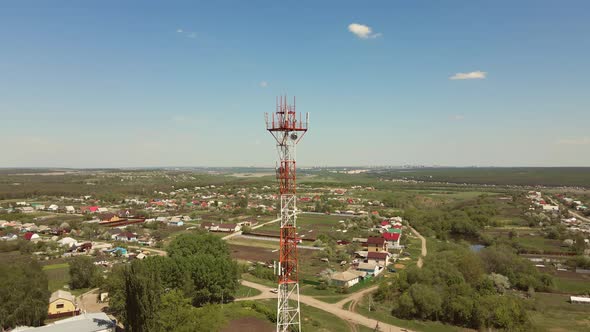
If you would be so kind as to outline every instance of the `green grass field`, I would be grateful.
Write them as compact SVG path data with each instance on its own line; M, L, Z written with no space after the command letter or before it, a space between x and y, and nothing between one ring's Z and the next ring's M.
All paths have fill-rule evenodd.
M306 331L330 332L339 331L349 331L348 326L344 320L334 315L319 309L302 304L301 305L301 310L302 314L301 323L302 323L301 330ZM229 321L243 317L254 317L263 320L268 321L268 318L263 315L244 306L246 305L239 302L235 302L229 304L223 305L223 311L225 318ZM261 305L271 312L276 311L276 300L257 300L255 305ZM367 331L366 329L360 331Z
M568 302L570 296L558 294L536 293L534 297L534 306L536 310L528 311L533 323L535 331L560 332L590 331L590 305L580 304L572 304Z
M540 235L536 236L527 236L515 237L514 240L521 245L523 249L528 250L534 251L551 252L569 252L568 248L561 246L561 241L557 240L553 240L544 238Z
M554 281L555 289L559 292L567 293L576 295L580 294L584 294L585 292L590 291L590 280L586 279L587 280L576 280L568 278L558 277L554 277Z
M55 291L62 288L69 283L70 279L69 272L69 264L65 263L56 264L43 266L43 270L46 274L48 278L48 287L51 292Z
M445 182L456 183L510 185L535 185L558 186L579 186L590 187L590 168L586 167L515 167L513 168L430 168L414 169L392 170L379 172L374 175L384 178L404 178L424 181L429 182Z
M261 293L261 291L257 290L257 289L242 285L240 285L235 295L236 298L241 298L254 296L262 294Z
M344 220L348 217L326 215L299 214L297 218L297 223L298 231L300 235L307 235L310 230L317 230L320 232L326 232L336 228L339 224L339 220ZM272 223L274 224L269 224L255 230L254 232L258 231L262 231L279 233L279 227L278 223Z

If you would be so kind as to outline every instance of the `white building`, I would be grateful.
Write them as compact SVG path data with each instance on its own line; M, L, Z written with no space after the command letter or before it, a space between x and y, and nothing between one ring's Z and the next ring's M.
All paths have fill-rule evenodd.
M571 303L575 303L590 304L590 298L586 297L572 296L570 296L570 301Z
M339 286L350 287L360 282L363 277L367 275L367 273L362 271L349 270L342 272L334 273L331 278L332 282L335 286Z

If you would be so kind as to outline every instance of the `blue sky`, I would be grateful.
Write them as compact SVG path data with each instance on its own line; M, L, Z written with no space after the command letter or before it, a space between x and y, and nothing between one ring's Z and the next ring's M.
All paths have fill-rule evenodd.
M276 158L272 137L264 130L263 112L273 112L276 95L296 95L298 110L311 113L311 130L298 147L299 165L389 165L416 164L500 166L590 166L590 1L209 1L0 1L0 139L3 145L0 167L27 166L100 167L155 166L273 166Z

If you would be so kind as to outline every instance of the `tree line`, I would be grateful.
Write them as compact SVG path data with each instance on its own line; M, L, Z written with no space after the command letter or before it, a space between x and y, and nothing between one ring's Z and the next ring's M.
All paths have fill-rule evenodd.
M109 308L123 323L129 332L158 331L207 331L216 330L222 319L219 312L209 305L232 301L239 285L237 263L231 259L227 245L220 238L204 233L181 234L169 244L167 257L160 256L147 258L141 261L137 260L126 266L118 266L110 274L103 287L109 294Z
M413 266L402 271L389 283L381 284L375 296L376 301L390 304L392 308L391 312L394 316L406 319L415 319L439 321L459 326L476 329L491 328L515 331L529 331L532 326L526 311L526 303L510 290L515 289L533 292L537 290L547 291L552 287L552 280L550 276L539 273L530 262L517 256L512 248L501 246L492 246L475 253L463 246L447 243L440 251L430 254L425 259L425 263L422 269Z

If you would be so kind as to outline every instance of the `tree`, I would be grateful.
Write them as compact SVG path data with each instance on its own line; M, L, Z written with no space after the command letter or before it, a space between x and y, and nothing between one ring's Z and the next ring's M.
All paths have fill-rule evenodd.
M239 208L247 208L248 206L248 198L244 196L239 198L236 204Z
M226 243L218 237L205 233L184 233L174 239L168 247L167 251L170 257L176 257L180 256L184 257L188 257L196 255L205 255L222 256L229 255L229 250Z
M475 311L474 318L475 323L481 327L504 329L508 331L530 331L530 321L521 300L511 296L489 295L491 296L485 296L479 299L478 304Z
M430 286L416 283L411 286L408 290L404 292L400 298L398 306L394 311L396 313L400 316L406 318L437 319L442 307L442 300L439 293Z
M157 314L157 323L158 331L193 332L201 332L216 331L220 329L224 323L224 319L221 311L207 306L202 308L195 308L190 305L190 300L184 297L181 291L176 290L172 290L162 295L160 303L160 307Z
M76 289L94 287L99 285L102 279L99 268L95 265L92 258L87 256L78 256L74 257L70 263L69 276L70 274L70 285L72 289Z
M154 271L149 269L140 261L134 261L124 273L125 280L126 314L125 326L131 332L144 332L155 331L158 327L158 321L157 316L160 305L160 298L163 291L161 283L158 274Z
M50 293L48 290L48 284L47 277L38 264L34 261L30 261L0 264L0 307L0 330L12 328L19 325L36 326L42 325L47 316L47 309Z
M502 294L505 293L506 290L510 289L510 283L507 277L500 274L495 273L491 273L488 277L493 283L497 291Z

